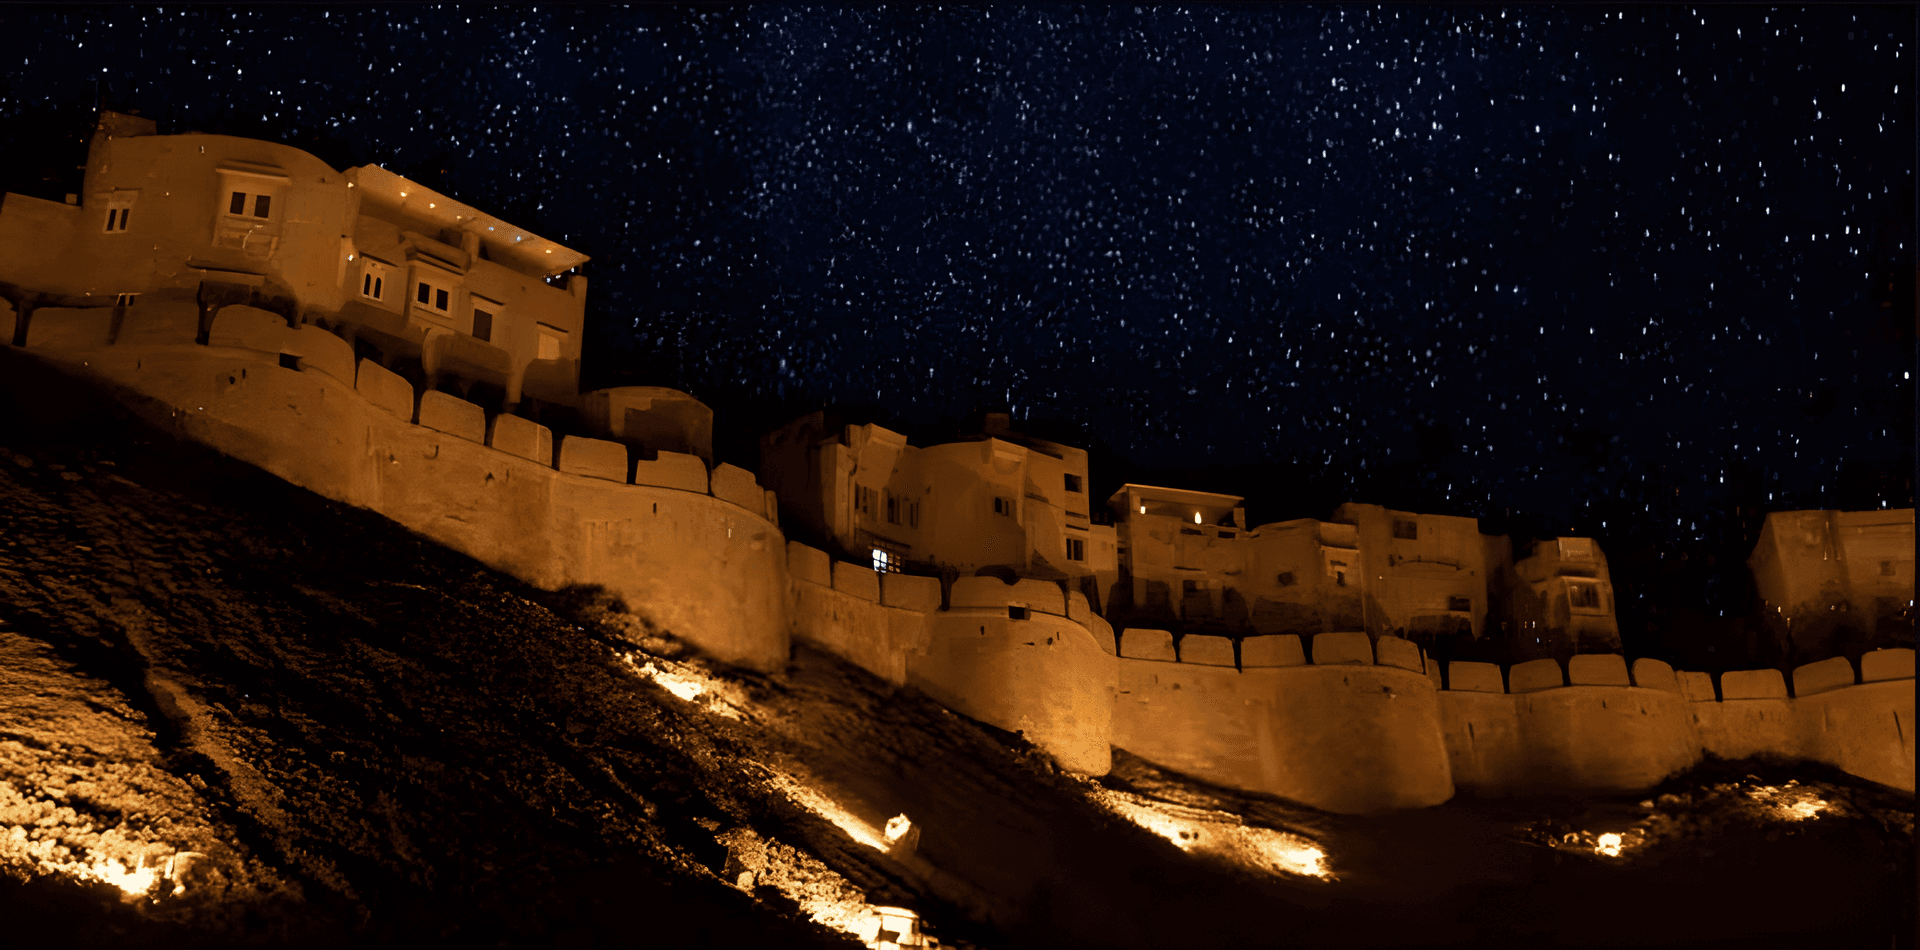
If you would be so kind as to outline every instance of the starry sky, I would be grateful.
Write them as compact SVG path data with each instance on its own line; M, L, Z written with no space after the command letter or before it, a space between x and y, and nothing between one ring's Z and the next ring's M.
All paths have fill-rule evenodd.
M95 102L142 111L168 131L226 132L299 144L338 167L375 162L591 255L586 385L666 384L695 393L742 432L829 405L915 433L940 431L973 409L1008 408L1025 430L1093 449L1097 493L1131 480L1243 493L1255 523L1325 514L1344 499L1481 518L1487 531L1594 534L1614 557L1744 560L1764 510L1913 505L1915 14L1911 7L1540 6L886 7L158 7L0 8L19 66L0 74L0 111L11 143L90 115Z

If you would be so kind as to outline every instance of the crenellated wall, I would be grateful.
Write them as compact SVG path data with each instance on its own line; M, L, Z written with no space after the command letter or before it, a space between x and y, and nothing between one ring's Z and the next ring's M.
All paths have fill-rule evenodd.
M1709 673L1676 672L1659 660L1641 658L1629 668L1617 654L1575 655L1564 668L1554 659L1531 660L1506 669L1487 663L1454 662L1445 666L1446 687L1438 694L1447 752L1457 786L1483 795L1540 791L1627 791L1644 789L1698 762L1705 753L1728 759L1764 755L1822 761L1864 778L1909 791L1914 789L1912 649L1892 649L1866 654L1858 671L1842 656L1794 670L1794 696L1777 669L1722 673L1718 689Z
M543 588L598 584L623 598L635 611L725 661L768 670L787 661L789 620L784 537L768 515L774 505L748 474L724 465L710 476L700 459L670 454L629 463L624 446L592 440L556 439L542 427L508 415L489 420L479 407L431 390L417 400L411 385L369 361L355 363L343 340L307 325L292 332L245 306L220 310L207 347L186 341L110 344L87 323L43 311L33 325L27 351L156 401L138 408L168 429L332 499L378 512L422 535ZM167 327L193 310L192 301L131 307L120 324Z
M1602 653L1513 664L1431 663L1411 641L1356 632L1229 637L1110 628L1080 594L1048 581L963 577L950 583L843 563L780 535L775 500L747 471L668 451L639 459L618 443L553 435L540 425L413 385L352 353L337 336L241 306L219 310L206 346L194 344L195 303L163 300L126 308L41 312L30 328L27 353L142 396L132 406L168 429L336 500L377 511L426 537L542 587L602 584L647 618L725 661L771 670L786 662L790 636L810 640L893 683L914 686L958 713L1024 735L1073 772L1104 774L1114 746L1210 782L1291 799L1338 813L1367 813L1440 804L1459 788L1484 793L1641 790L1711 754L1729 758L1763 754L1814 759L1886 785L1913 790L1913 650L1876 650L1854 667L1844 656L1796 669L1790 681L1771 669L1710 676Z
M831 560L824 552L789 541L795 637L817 644L895 684L910 684L952 710L1001 729L1019 732L1069 770L1099 776L1110 769L1111 715L1116 678L1112 631L1090 608L1080 592L1065 594L1057 583L1025 579L1009 584L995 577L962 577L943 593L939 579L873 571L870 567Z
M1432 806L1451 798L1454 790L1433 690L1417 646L1399 638L1382 637L1377 650L1364 633L1322 633L1304 645L1296 635L1253 636L1242 641L1238 669L1232 642L1224 637L1186 635L1176 647L1166 631L1127 629L1121 633L1120 692L1114 709L1114 744L1154 763L1225 786L1280 796L1338 813L1367 813Z

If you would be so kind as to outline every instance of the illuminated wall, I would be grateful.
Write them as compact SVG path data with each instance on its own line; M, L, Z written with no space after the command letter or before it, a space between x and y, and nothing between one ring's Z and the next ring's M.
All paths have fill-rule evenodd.
M1913 637L1914 563L1913 508L1859 512L1801 511L1769 513L1749 562L1761 602L1762 621L1779 640L1792 643L1794 655L1809 658L1841 653L1856 654L1866 646L1884 646Z
M290 332L271 315L245 307L227 307L214 320L212 342L105 343L104 311L42 311L27 350L157 401L136 406L161 426L332 499L372 510L488 565L548 589L577 584L602 584L640 614L725 661L770 670L786 663L789 622L785 540L772 519L774 500L744 471L723 465L710 472L698 457L662 452L657 460L634 460L619 443L554 437L542 427L432 390L417 398L412 385L370 361L355 361L343 340L309 325ZM126 314L129 325L163 330L191 325L192 302L137 304Z

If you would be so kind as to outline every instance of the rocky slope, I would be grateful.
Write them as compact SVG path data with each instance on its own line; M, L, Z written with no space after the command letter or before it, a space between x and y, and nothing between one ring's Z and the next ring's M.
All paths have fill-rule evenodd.
M913 907L950 946L1712 945L1794 934L1823 946L1912 946L1912 800L1825 770L1777 763L1713 763L1638 801L1470 802L1377 819L1345 818L1202 786L1118 753L1115 774L1097 782L1058 773L1023 743L805 648L778 677L712 667L593 591L539 592L396 528L165 436L94 393L15 357L0 363L0 525L0 912L18 943L409 944L452 939L484 945L849 946L869 905ZM901 814L913 827L896 844L884 829Z

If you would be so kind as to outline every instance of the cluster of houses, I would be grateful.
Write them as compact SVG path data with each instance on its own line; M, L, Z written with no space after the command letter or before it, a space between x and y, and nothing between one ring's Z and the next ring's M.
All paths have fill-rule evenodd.
M954 575L999 574L1056 581L1081 594L1113 625L1235 636L1359 631L1404 637L1442 655L1495 637L1507 643L1515 658L1618 651L1620 643L1606 558L1591 538L1560 538L1534 544L1516 560L1508 537L1482 535L1474 518L1395 511L1375 505L1343 504L1327 520L1301 519L1255 525L1238 496L1127 483L1099 505L1088 492L1087 451L1014 432L1006 415L989 413L977 432L923 448L878 425L835 425L816 412L762 438L760 480L777 494L789 530L847 560L870 561L876 570Z
M59 202L8 193L0 210L0 293L11 306L9 341L20 347L86 321L34 328L36 311L97 312L108 342L207 340L220 309L239 303L278 315L290 329L317 326L423 391L444 391L501 413L624 444L642 457L663 451L699 456L711 467L712 412L687 394L648 386L579 392L586 279L581 254L373 165L337 171L298 148L199 132L165 136L140 116L103 111L94 134L81 191ZM1087 451L1014 432L1007 416L989 414L977 432L922 447L879 425L846 425L815 412L762 437L759 481L777 495L782 525L796 536L883 572L1039 578L1081 593L1112 625L1236 635L1356 632L1404 637L1445 658L1497 642L1506 661L1620 650L1608 560L1592 538L1565 537L1524 544L1480 533L1475 519L1345 503L1326 518L1251 524L1241 497L1128 483L1098 505L1090 495ZM1914 558L1912 509L1866 512L1774 512L1750 562L1769 617L1796 641L1829 637L1841 622L1911 618Z

